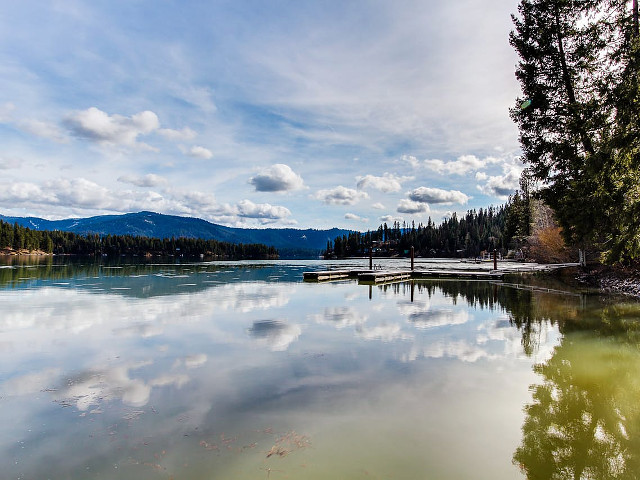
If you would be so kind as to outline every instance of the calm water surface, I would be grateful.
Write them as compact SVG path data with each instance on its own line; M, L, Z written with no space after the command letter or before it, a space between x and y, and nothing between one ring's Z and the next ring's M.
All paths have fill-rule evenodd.
M43 263L0 266L0 454L3 479L386 479L639 478L640 470L640 306L634 301L581 293L556 283L551 293L535 286L485 282L421 281L370 287L347 281L318 284L302 283L302 272L327 266L320 261L159 264L124 262L108 265L47 259Z

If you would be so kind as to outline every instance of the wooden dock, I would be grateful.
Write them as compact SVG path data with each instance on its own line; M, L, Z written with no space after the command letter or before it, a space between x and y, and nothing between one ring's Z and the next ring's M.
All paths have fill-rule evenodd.
M357 279L360 284L374 284L405 280L418 279L434 279L438 278L461 279L492 280L501 280L505 273L500 271L451 270L350 270L328 270L324 271L303 272L303 279L308 282L320 282L343 279Z
M349 278L356 279L360 273L369 273L374 271L372 270L326 270L324 271L320 271L304 272L303 277L305 281L314 282L320 282L332 280L336 280Z
M378 270L361 273L357 276L359 284L374 284L403 280L412 279L412 271L395 271Z
M577 266L577 263L547 264L515 265L511 266L502 264L500 269L479 269L458 268L442 269L434 268L391 270L378 268L370 269L343 269L303 272L303 279L308 282L319 282L344 279L357 279L359 283L368 285L407 280L432 279L451 279L474 280L502 281L505 275L541 272L547 272L558 269Z

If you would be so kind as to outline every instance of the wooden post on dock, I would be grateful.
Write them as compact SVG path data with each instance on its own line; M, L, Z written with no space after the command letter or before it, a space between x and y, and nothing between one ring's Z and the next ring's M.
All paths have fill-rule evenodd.
M372 254L372 246L370 243L369 256L369 270L371 270L373 269Z
M497 250L495 249L494 248L493 255L494 270L497 270Z
M415 270L414 269L414 248L412 245L410 249L411 261L411 271Z

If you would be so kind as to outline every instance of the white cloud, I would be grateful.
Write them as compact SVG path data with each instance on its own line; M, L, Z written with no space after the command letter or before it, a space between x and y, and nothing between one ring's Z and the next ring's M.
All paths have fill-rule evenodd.
M34 209L46 207L50 215L55 215L61 209L70 209L78 214L103 214L107 212L120 212L124 213L143 210L160 211L171 214L195 216L219 223L238 224L250 220L255 220L261 224L283 221L291 223L289 219L291 212L286 207L268 204L256 204L248 200L243 200L234 205L218 203L212 194L195 191L184 192L172 189L165 189L160 193L153 191L121 190L111 190L84 178L58 179L44 182L40 185L28 182L0 184L0 202L11 205L15 208ZM145 177L132 178L144 182Z
M165 128L157 130L159 134L170 140L179 141L183 141L190 140L194 139L197 135L197 133L188 127L185 127L180 130L169 129Z
M126 175L120 176L117 181L130 184L141 187L153 187L166 185L169 182L164 178L155 174L147 174L142 176Z
M499 163L503 161L499 158L489 156L482 159L474 155L464 155L460 156L454 161L445 162L439 159L426 159L421 162L416 157L405 155L401 159L408 163L413 169L426 168L442 175L465 175L470 172L485 169L490 165Z
M372 205L372 208L380 210L384 210L386 208L382 203L378 202Z
M237 204L237 215L241 217L259 219L266 222L279 220L290 216L291 214L290 210L281 206L275 206L268 203L260 204L256 204L248 200L243 200Z
M503 175L493 176L489 176L481 180L486 180L486 184L477 186L479 190L488 195L492 195L501 199L505 199L519 188L519 182L523 167L519 164L513 163L515 164L508 164L503 167Z
M435 188L423 187L419 187L407 193L410 200L417 202L436 204L451 204L455 203L460 204L465 204L469 200L468 196L461 192L456 190L446 190Z
M351 213L346 213L344 216L345 219L350 220L360 221L365 223L368 222L368 218L361 217L355 214Z
M386 193L400 191L402 188L402 183L412 179L415 177L399 176L386 172L381 176L377 176L369 175L357 177L357 189L364 189L370 187Z
M402 155L401 160L407 163L413 168L417 168L420 166L420 162L415 156L409 155Z
M89 109L72 113L66 118L65 123L76 136L108 146L116 146L139 147L147 149L154 149L148 145L137 142L138 136L148 134L159 128L159 121L157 115L151 111L144 111L128 117L116 114L111 116L95 107L90 107Z
M488 175L484 172L477 172L475 176L475 179L478 181L483 181L487 179L488 177Z
M390 224L397 221L397 222L402 223L404 220L404 218L390 215L384 215L386 216L381 216L379 219L380 221L385 223Z
M362 192L342 186L339 186L332 189L324 189L320 190L315 194L315 198L322 201L327 204L340 205L353 205L363 199L370 198L366 192Z
M399 202L397 209L397 213L415 214L424 213L429 213L431 208L425 203L404 199Z
M188 151L188 155L196 158L205 159L209 159L213 157L213 153L208 149L204 147L200 146L192 146Z
M303 179L291 169L288 165L282 164L275 164L270 167L261 171L261 172L250 179L249 183L253 185L256 191L267 192L282 192L296 190L303 188L304 184Z

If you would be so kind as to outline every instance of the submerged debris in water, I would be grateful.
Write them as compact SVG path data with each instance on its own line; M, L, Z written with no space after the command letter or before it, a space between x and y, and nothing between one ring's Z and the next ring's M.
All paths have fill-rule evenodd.
M306 436L297 434L295 431L291 431L277 439L275 443L267 453L266 458L276 455L276 456L283 457L296 450L303 449L311 445L310 439Z

